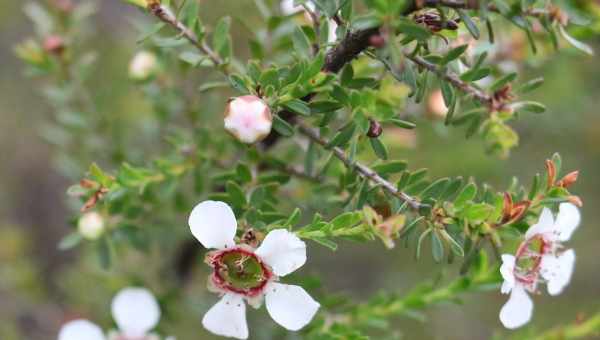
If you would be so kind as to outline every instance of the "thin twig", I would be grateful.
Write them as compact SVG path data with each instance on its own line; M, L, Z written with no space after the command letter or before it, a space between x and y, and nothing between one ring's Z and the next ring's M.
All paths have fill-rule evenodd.
M200 40L192 30L179 21L171 11L157 2L151 2L148 7L151 13L163 22L171 26L175 29L185 38L202 52L207 55L210 60L218 67L224 65L224 63L220 56L203 40ZM229 73L225 67L220 69L226 74Z
M380 176L372 169L362 163L350 160L342 149L338 147L334 147L330 149L336 157L344 163L346 167L356 170L360 175L378 185L388 192L409 205L413 210L417 210L420 208L426 206L417 199L399 190L391 183ZM298 131L314 142L326 148L329 148L329 141L319 136L319 134L312 128L300 122L298 125Z
M493 100L492 96L460 79L458 75L450 71L443 69L419 56L409 54L405 53L406 58L412 61L416 64L426 69L444 79L463 92L474 97L477 100L490 108L493 104Z

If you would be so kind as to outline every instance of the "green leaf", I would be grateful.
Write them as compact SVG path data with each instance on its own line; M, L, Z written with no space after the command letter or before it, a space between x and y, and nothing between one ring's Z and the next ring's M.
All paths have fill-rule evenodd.
M468 44L464 44L450 50L443 58L442 60L442 64L447 64L452 61L458 58L467 50L468 46Z
M245 79L241 77L242 76L235 74L233 74L229 76L229 81L232 87L236 90L244 94L250 93L249 92Z
M213 36L213 44L214 48L219 55L225 60L229 60L231 56L232 52L232 43L230 33L231 18L227 16L220 19L217 24Z
M334 218L330 223L333 229L334 230L344 228L348 228L354 226L362 220L362 216L360 213L352 212L346 212Z
M542 113L546 111L546 106L541 103L533 101L523 101L519 102L516 102L511 105L512 108L517 111L525 111L535 113Z
M290 137L294 135L294 128L288 123L277 115L276 114L273 118L273 128L281 135L285 137Z
M468 183L462 190L458 195L454 202L454 205L458 208L460 208L464 206L467 202L472 201L475 197L477 192L477 188L475 184L473 183Z
M429 198L438 199L442 194L446 188L446 187L450 181L449 178L441 178L432 183L422 192L421 196L423 200Z
M246 164L242 163L239 163L236 168L236 173L239 180L243 183L247 183L251 181L252 180L252 176L251 172L249 168Z
M195 67L196 66L200 64L200 62L206 58L206 56L200 54L192 51L184 51L179 55L179 59Z
M79 244L83 239L83 238L80 233L76 232L73 232L62 238L58 245L58 249L61 250L67 250L72 248Z
M464 250L460 244L445 230L442 229L440 232L444 239L449 243L451 251L456 255L459 256L464 257Z
M246 204L246 198L242 188L235 182L229 180L226 184L226 190L234 206L240 207L240 208L245 206Z
M594 55L594 51L593 50L590 46L576 39L567 33L567 31L560 24L559 27L559 31L562 36L574 47L578 49L583 52L592 56Z
M107 269L110 267L111 263L111 256L109 242L107 238L108 237L103 237L98 240L97 245L97 254L99 261L100 264L103 269Z
M462 214L463 217L470 221L482 221L487 219L494 211L494 207L490 205L483 203L476 203L470 205L465 208Z
M294 99L292 100L287 102L283 104L284 107L293 112L304 116L310 116L311 112L311 108L303 101L298 99Z
M383 160L387 160L388 158L388 154L386 146L383 144L379 138L369 138L369 141L371 146L377 157Z
M440 238L437 233L437 232L434 231L429 234L431 235L432 253L433 258L436 263L440 263L442 261L444 254L444 247L442 242Z
M328 248L333 251L337 250L337 244L334 242L325 238L315 237L314 237L310 239Z
M456 11L463 22L470 33L476 40L480 38L480 33L478 28L476 24L472 21L471 17L467 14L465 10L461 9L456 9Z
M408 164L404 161L390 161L392 162L387 162L382 164L378 164L378 165L372 167L372 169L380 175L385 176L390 174L399 173L405 170Z
M410 223L403 228L399 236L399 238L402 238L410 234L410 233L414 228L418 226L419 222L423 220L424 218L424 216L419 216L419 217L410 222Z
M354 133L356 129L356 125L352 122L351 122L341 129L331 140L327 145L328 148L339 146L342 146L348 143L354 134Z
M294 31L292 35L292 40L294 48L300 57L307 59L310 57L311 51L310 42L308 38L304 32L300 27L295 27Z
M490 90L491 91L496 91L500 89L506 85L507 84L515 80L517 76L517 73L510 73L497 80L491 85Z
M420 236L418 240L417 245L415 252L415 259L418 260L420 259L421 252L421 248L423 241L428 234L431 233L432 230L430 229L426 229Z
M422 26L409 21L402 21L397 25L397 29L402 33L409 37L417 40L424 41L428 39L432 35L431 31L426 28Z
M531 80L523 84L518 88L517 92L524 94L532 91L538 88L542 85L544 81L544 77L540 77Z
M416 126L417 125L411 122L395 118L393 118L388 120L387 121L401 128L408 129L414 129Z

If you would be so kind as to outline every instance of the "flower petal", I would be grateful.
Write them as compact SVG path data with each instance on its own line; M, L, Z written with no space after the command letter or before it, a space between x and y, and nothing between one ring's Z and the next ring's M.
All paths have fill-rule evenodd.
M504 254L501 256L502 260L502 264L500 268L500 272L504 280L501 289L501 293L506 294L511 291L515 284L514 268L515 264L515 256L508 254Z
M559 207L559 212L556 218L555 229L558 234L558 241L565 241L569 240L571 236L574 231L578 226L581 220L581 216L578 208L574 204L570 203L561 203Z
M132 337L139 337L143 336L157 325L159 321L161 312L155 297L151 292L143 288L134 288L130 287L123 289L113 298L111 308L113 317L121 332Z
M58 340L104 340L105 338L104 334L100 327L93 323L87 320L83 319L78 319L69 322L63 325L60 330L58 336Z
M219 201L212 201L208 200L200 203L194 207L189 217L188 223L192 233L202 244L206 248L214 248L221 249L235 246L234 238L236 233L237 225L235 216L231 208L226 203Z
M552 255L543 255L541 263L541 274L543 278L547 280L547 290L550 295L559 295L568 284L570 282L574 267L575 261L575 253L573 249L569 249L557 257Z
M303 288L299 286L282 284L273 282L267 288L265 298L266 307L269 314L273 320L288 330L295 331L299 330L310 322L316 313L320 306Z
M499 315L500 320L505 327L509 329L514 329L522 326L528 322L531 318L533 310L533 303L522 285L516 284L513 289L509 299L502 308Z
M283 229L278 229L270 232L265 238L261 245L255 252L263 261L273 268L274 273L279 276L284 276L294 271L302 266L306 261L306 244L293 233Z
M535 235L540 234L552 231L554 226L554 219L551 210L547 208L543 208L542 212L537 223L531 226L527 231L525 237L527 239L529 239Z
M244 302L242 296L235 294L228 293L223 296L221 300L210 309L203 317L202 323L205 328L214 334L227 337L231 337L239 339L248 339L248 330L246 318L246 307Z

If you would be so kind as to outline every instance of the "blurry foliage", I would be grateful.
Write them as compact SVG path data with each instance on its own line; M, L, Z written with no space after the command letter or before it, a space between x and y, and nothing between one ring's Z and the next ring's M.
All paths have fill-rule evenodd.
M541 72L523 73L524 67L540 67L560 49L566 53L593 52L583 41L597 37L599 6L592 2L486 1L475 7L459 2L431 1L421 8L411 1L376 0L354 1L318 0L315 13L281 13L275 1L255 0L255 12L246 16L211 18L204 12L210 5L197 1L127 1L158 20L134 20L140 48L158 58L146 75L126 80L124 66L115 78L104 79L105 91L92 78L103 66L91 33L96 3L57 1L25 3L24 11L33 23L34 35L16 46L15 53L26 66L26 75L44 80L40 91L54 111L41 128L41 136L53 146L58 170L77 183L68 189L73 207L102 214L107 230L97 239L87 240L76 227L59 245L61 249L84 246L82 262L70 275L86 275L85 281L67 280L65 291L80 291L97 278L105 283L101 296L125 284L149 285L158 292L166 312L165 327L175 335L198 326L182 310L200 316L208 303L185 299L203 290L186 285L189 263L198 264L199 254L185 255L185 216L201 198L229 202L239 220L241 232L250 228L261 233L280 227L334 251L346 240L365 242L379 240L389 249L396 243L410 247L418 260L427 248L436 263L460 262L460 275L446 283L425 283L402 295L384 294L360 303L351 297L329 295L320 285L307 279L304 285L321 296L322 311L302 335L317 339L363 339L380 334L393 335L392 319L399 315L424 320L419 311L435 303L457 302L463 293L496 289L500 280L494 258L502 247L513 247L516 239L537 219L541 207L578 199L560 179L570 171L557 153L546 164L557 172L540 171L527 186L515 179L500 191L467 175L445 177L396 158L400 149L412 149L415 131L457 129L468 137L479 136L488 154L506 158L519 143L519 133L513 128L518 117L543 121L544 116L526 117L546 111L544 104L530 99L530 92L544 86ZM274 114L272 135L276 143L245 146L223 132L221 119L206 108L222 107L231 95L254 95L263 98ZM0 251L10 262L8 277L20 277L24 282L9 282L12 288L31 284L31 264L18 262L10 247ZM585 332L573 325L564 334L586 334L599 328L594 316ZM441 162L462 162L459 146ZM276 339L278 331L266 327L261 331ZM95 256L100 266L91 268L84 264ZM99 302L91 297L88 306Z

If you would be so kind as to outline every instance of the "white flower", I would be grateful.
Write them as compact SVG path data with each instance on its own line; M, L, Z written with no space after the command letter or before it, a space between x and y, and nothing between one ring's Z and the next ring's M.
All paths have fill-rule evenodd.
M157 72L158 68L158 61L156 55L150 52L146 51L140 51L133 57L129 65L129 75L132 79L141 81L149 78Z
M88 212L81 216L78 222L78 231L84 238L92 240L98 239L102 234L104 232L105 226L103 217L99 213L95 212Z
M533 302L527 292L536 293L538 284L545 283L549 295L559 295L570 281L575 263L575 252L571 249L563 251L562 242L567 241L578 226L581 219L579 211L572 203L562 203L559 207L559 211L555 221L550 209L544 208L537 223L531 226L526 233L525 239L519 247L515 256L507 254L502 255L502 264L500 271L504 280L501 289L502 294L511 294L509 299L500 311L500 320L506 328L514 329L526 324L531 318L533 310Z
M291 15L296 14L305 10L303 6L301 5L294 5L294 0L282 0L280 3L280 9L283 15L287 16ZM315 5L310 1L306 1L306 5L309 9L313 11L315 10Z
M117 332L112 332L108 339L113 340L150 340L159 339L156 335L148 333L158 324L160 317L160 308L154 296L148 289L128 287L123 289L113 298L111 308L113 318L118 327ZM106 339L100 327L87 320L81 319L71 321L62 326L58 336L58 340L104 340Z
M293 272L302 266L306 261L306 245L294 234L284 229L279 229L269 232L260 246L256 250L245 244L236 245L234 239L236 234L237 224L233 211L226 203L217 201L203 201L192 210L189 219L189 225L192 233L204 247L218 249L207 254L207 262L213 267L214 271L209 280L209 288L223 296L221 300L206 313L202 321L204 327L214 334L241 339L248 339L248 332L245 301L257 309L264 298L267 311L274 321L289 330L295 331L300 329L310 322L320 306L302 287L278 283L278 278Z
M285 16L295 15L299 13L304 12L306 20L312 23L313 19L306 11L302 5L294 5L294 0L282 0L280 3L280 7L281 13ZM332 43L336 41L337 37L336 32L338 25L335 20L329 19L328 22L329 29L328 36L328 43ZM317 9L312 1L306 1L305 4L309 10L314 12Z
M225 129L240 141L247 144L253 144L265 138L270 133L272 125L272 117L269 107L259 97L247 95L230 100L226 108L224 122Z

